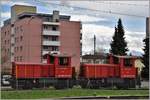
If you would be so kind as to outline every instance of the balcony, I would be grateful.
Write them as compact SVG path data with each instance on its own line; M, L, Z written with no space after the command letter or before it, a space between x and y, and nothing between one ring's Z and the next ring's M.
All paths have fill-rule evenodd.
M43 40L43 45L48 46L60 46L60 41L51 41Z
M13 36L11 39L11 44L14 44L15 42L15 40Z
M50 53L55 53L59 54L61 52L57 51L51 51L43 50L42 52L42 56L43 55Z
M43 22L43 24L48 25L60 25L60 23L58 22Z
M11 49L11 53L14 53L14 46L12 46Z
M60 36L60 31L56 31L48 30L43 30L43 35L45 35L56 36Z

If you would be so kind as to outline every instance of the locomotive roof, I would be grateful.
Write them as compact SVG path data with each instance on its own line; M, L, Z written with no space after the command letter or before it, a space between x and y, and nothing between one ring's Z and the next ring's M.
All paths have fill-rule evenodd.
M137 56L123 56L113 55L114 57L123 58L140 58Z
M14 62L15 64L19 64L23 65L21 64L28 65L50 65L52 64L42 63L34 63L30 62L32 63L26 62Z
M46 54L43 56L51 55L49 56L60 57L71 57L71 55L65 54Z

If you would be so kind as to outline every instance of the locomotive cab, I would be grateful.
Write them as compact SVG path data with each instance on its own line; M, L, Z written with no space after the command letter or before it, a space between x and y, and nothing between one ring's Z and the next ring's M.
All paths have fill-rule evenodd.
M72 72L73 68L71 66L71 56L65 55L51 54L47 54L45 55L47 60L47 64L53 64L54 65L55 73L55 77L58 78L72 78Z
M113 59L110 59L114 61L110 61L114 63L112 64L119 64L120 73L120 77L123 78L136 78L136 72L135 63L136 57L132 56L115 56L114 54Z
M137 72L137 68L135 66L135 60L138 58L134 56L118 56L114 55L112 56L111 54L109 61L110 59L110 64L116 64L120 65L118 66L120 71L119 71L118 75L119 73L119 77L122 81L120 86L120 84L118 85L119 89L120 87L125 88L130 88L128 87L133 88L135 88L136 84Z

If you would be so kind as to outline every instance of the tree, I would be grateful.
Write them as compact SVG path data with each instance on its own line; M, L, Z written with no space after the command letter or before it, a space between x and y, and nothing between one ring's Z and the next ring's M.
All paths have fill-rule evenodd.
M143 41L145 44L143 51L144 49L143 59L142 57L143 61L143 62L145 66L145 68L143 68L142 73L142 77L148 79L149 79L149 38L144 39Z
M127 46L127 42L125 41L124 32L125 34L123 27L121 19L120 20L119 18L117 27L115 27L115 32L113 38L113 39L110 45L111 45L111 47L110 52L115 55L127 55L127 53L126 53L128 50Z

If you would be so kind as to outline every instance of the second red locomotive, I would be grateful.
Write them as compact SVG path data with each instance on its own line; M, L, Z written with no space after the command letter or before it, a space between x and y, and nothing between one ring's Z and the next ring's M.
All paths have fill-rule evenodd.
M87 88L85 87L93 88L108 87L112 87L116 86L118 88L135 88L136 84L136 74L137 74L136 70L135 65L134 63L136 58L135 57L127 56L114 56L110 55L109 62L109 64L84 64L81 66L80 79L80 84L82 88Z

